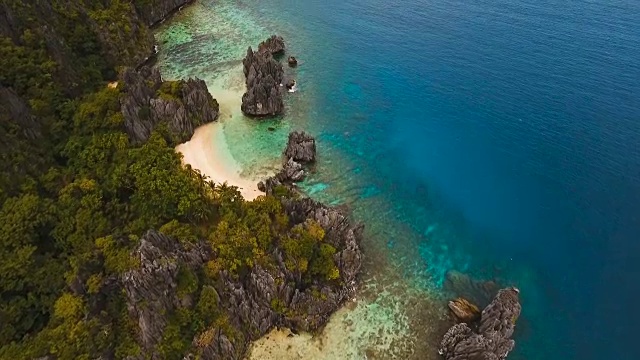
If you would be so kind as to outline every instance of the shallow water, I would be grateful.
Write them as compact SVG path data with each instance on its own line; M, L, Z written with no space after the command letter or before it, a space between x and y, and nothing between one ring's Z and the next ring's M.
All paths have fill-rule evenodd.
M281 119L259 122L243 117L238 109L224 130L233 156L249 175L264 174L275 166L289 130L302 127L317 136L320 156L316 171L302 187L312 196L327 202L348 204L368 228L364 246L368 256L359 306L350 313L361 332L344 334L347 358L359 358L373 350L377 358L434 358L444 310L442 284L446 271L453 269L520 287L525 311L517 327L516 348L509 359L640 359L632 338L640 315L611 316L622 308L633 308L633 300L638 293L640 209L640 26L640 3L623 0L558 2L500 1L459 2L410 1L402 4L361 0L317 2L201 0L158 29L161 71L166 78L197 76L205 79L214 95L226 88L243 87L240 61L249 45L255 46L273 32L285 36L289 52L301 61L297 69L286 69L298 81L299 91L286 96L287 114ZM400 334L393 338L381 336L379 345L370 336L377 329ZM391 314L370 316L375 309Z

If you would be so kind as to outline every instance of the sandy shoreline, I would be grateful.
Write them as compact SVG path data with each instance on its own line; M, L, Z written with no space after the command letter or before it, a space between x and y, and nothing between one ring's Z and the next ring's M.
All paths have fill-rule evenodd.
M242 170L234 161L229 151L223 131L223 125L219 120L202 126L196 129L191 140L177 146L175 149L183 155L183 163L188 164L193 168L198 170L210 180L216 183L222 183L227 182L228 185L236 186L246 200L252 200L264 194L257 189L257 181L241 177L240 174Z

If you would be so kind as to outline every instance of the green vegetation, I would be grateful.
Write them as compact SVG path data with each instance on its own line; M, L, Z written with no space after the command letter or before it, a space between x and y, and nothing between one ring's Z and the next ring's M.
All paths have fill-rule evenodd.
M4 107L0 111L0 147L4 171L0 179L0 359L31 359L50 354L59 359L94 359L111 352L118 360L142 352L137 342L137 323L129 317L124 291L113 284L125 273L140 266L139 259L131 255L146 231L153 228L175 238L186 247L207 240L216 256L202 269L179 268L177 294L193 303L166 315L169 320L158 350L167 359L179 358L196 338L197 348L205 347L219 330L231 339L241 339L243 333L231 325L214 287L222 269L239 278L258 264L269 271L276 265L271 253L276 245L284 249L287 268L298 272L305 283L318 276L330 281L340 277L332 258L336 250L323 241L325 231L312 221L293 227L277 197L262 197L246 203L235 187L205 182L199 172L182 166L169 130L159 127L145 144L132 144L124 130L119 89L106 88L106 82L114 78L117 66L134 64L141 57L135 52L147 46L147 29L138 21L129 1L118 0L108 2L53 0L50 8L37 7L33 1L7 1L7 5L18 22L14 34L0 34L0 90L9 89L30 108L30 118L40 131L26 135L29 124L17 122ZM159 90L159 96L180 98L181 82L166 82ZM276 299L271 306L283 314L287 305ZM39 24L45 22L51 27L46 33Z
M165 81L160 87L157 92L158 97L168 100L173 100L180 101L180 97L182 88L182 81Z

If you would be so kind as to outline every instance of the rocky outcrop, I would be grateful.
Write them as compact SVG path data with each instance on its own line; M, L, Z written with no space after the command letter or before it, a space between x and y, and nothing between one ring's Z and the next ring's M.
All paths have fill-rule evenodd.
M325 231L325 240L340 251L333 257L340 271L342 280L346 285L350 285L355 279L360 269L362 261L362 254L359 248L359 244L364 226L361 224L353 224L347 215L343 211L333 207L329 207L323 204L309 198L305 198L298 200L293 200L289 199L283 200L286 209L291 221L295 223L300 223L310 218L317 222Z
M470 359L487 360L504 360L516 344L511 338L515 329L515 324L521 312L521 306L519 302L519 290L515 288L507 288L499 291L493 300L482 312L477 332L473 330L467 323L456 324L449 329L443 338L439 352L446 360L466 360Z
M152 26L164 20L182 7L194 1L195 0L147 0L143 1L139 1L135 2L137 11L148 26Z
M218 117L219 106L216 100L211 97L203 80L196 79L182 80L175 82L163 82L157 69L144 67L139 72L129 68L123 73L122 78L124 96L121 99L121 109L124 116L126 131L133 142L143 142L147 140L155 128L160 124L166 124L169 130L176 138L177 143L189 140L197 126L214 121Z
M477 320L480 316L480 311L477 306L473 304L467 300L463 298L458 298L454 300L448 302L448 306L455 316L462 322L468 323Z
M289 56L287 60L288 63L290 67L294 67L297 66L298 62L296 58L293 56Z
M316 159L316 146L315 139L311 136L302 131L294 131L289 134L287 146L284 151L284 155L287 159L291 159L297 162L306 163L314 162Z
M138 341L145 353L152 359L161 359L157 352L156 345L161 342L164 329L167 324L169 314L177 308L190 306L192 301L187 294L180 298L178 291L178 274L181 267L194 271L203 265L210 256L210 250L203 246L194 246L189 249L184 248L177 240L150 229L142 238L134 256L140 263L140 267L126 272L122 277L122 284L126 294L128 311L131 317L136 320L139 330L139 337Z
M323 228L325 235L323 241L337 249L332 259L339 271L339 278L334 280L320 278L310 281L302 280L299 272L286 266L283 249L276 247L271 254L276 264L267 268L256 265L244 276L231 275L224 269L213 286L204 285L216 295L218 309L224 311L229 327L225 328L214 326L200 334L196 334L193 341L193 351L203 359L239 359L246 351L251 341L260 337L276 326L305 331L315 331L325 324L332 313L354 294L356 278L362 265L362 254L360 248L363 226L352 222L341 210L329 207L310 199L283 199L282 204L293 227L305 227L311 219ZM157 346L163 341L163 334L171 316L182 308L192 309L195 303L190 294L180 294L180 271L186 270L196 272L217 255L204 242L187 246L171 237L150 229L143 237L133 255L140 265L122 275L121 283L126 295L128 312L138 325L138 341L145 355L152 359L160 359Z
M248 334L264 334L274 326L283 326L305 331L313 331L325 324L331 314L345 301L353 295L356 277L362 265L362 255L359 247L363 226L359 224L353 224L346 215L337 209L328 207L311 199L283 199L284 208L292 223L303 227L309 219L318 223L325 232L324 241L330 244L338 250L334 256L334 261L340 272L340 281L328 282L318 279L309 286L303 286L299 273L288 269L284 262L283 254L279 248L272 253L277 260L278 266L274 269L267 270L257 266L252 271L245 281L240 281L223 272L223 284L218 290L221 295L223 305L229 313L234 314L237 321L249 330ZM273 307L274 302L289 310L285 311Z
M284 53L285 49L285 45L284 40L281 36L273 35L271 37L259 44L258 48L258 52L263 53L269 53L273 55Z
M316 148L315 139L311 136L303 132L294 131L289 134L288 142L283 154L284 161L282 169L275 175L265 180L258 183L258 189L268 194L273 194L276 188L283 185L290 187L293 183L302 181L306 176L306 172L304 165L315 162L316 156Z
M284 77L284 71L282 65L274 59L269 51L255 52L249 46L246 56L243 61L243 69L246 80L246 91L242 98L241 110L246 114L252 116L274 116L284 113L284 103L281 85Z

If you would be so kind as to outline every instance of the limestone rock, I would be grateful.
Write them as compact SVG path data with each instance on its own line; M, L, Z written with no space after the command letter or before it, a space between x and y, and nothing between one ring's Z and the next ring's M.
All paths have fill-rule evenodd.
M515 328L515 323L521 312L521 306L519 302L519 290L515 288L506 288L499 291L497 295L489 305L482 311L478 332L474 332L466 323L456 324L449 329L443 338L439 352L446 360L465 360L472 359L495 360L504 360L516 344L511 338Z
M288 327L295 330L315 331L325 324L331 315L335 311L347 300L353 296L355 289L354 284L362 263L362 254L359 246L362 236L363 225L351 222L340 210L328 207L311 199L289 199L283 201L285 211L294 226L304 226L309 219L317 221L325 232L325 239L336 248L335 262L340 272L340 281L328 282L318 279L311 284L304 284L299 272L288 269L281 249L276 248L272 254L276 261L276 265L267 269L257 265L244 277L233 276L226 271L222 271L216 289L220 296L220 306L229 316L229 322L235 329L242 329L243 338L232 342L220 331L216 330L211 333L211 339L201 352L203 359L238 359L246 351L250 342L262 336L275 326Z
M296 83L295 79L290 79L286 81L285 87L289 90L293 89L295 87Z
M201 267L209 256L210 250L203 246L196 246L188 250L183 247L178 241L154 230L149 230L143 237L134 255L140 262L140 267L126 272L122 277L121 281L127 297L127 306L130 316L137 321L139 329L139 342L146 354L150 354L152 359L160 359L159 355L156 350L156 345L161 342L164 329L168 321L168 316L174 309L183 306L183 301L177 295L177 279L179 266L184 266L194 269Z
M273 35L271 37L259 44L258 48L258 52L263 53L269 53L273 55L283 53L285 50L285 45L284 40L281 36Z
M301 163L308 163L316 161L316 148L315 139L311 136L303 132L294 131L289 134L287 145L284 152L285 157Z
M250 46L243 61L243 69L246 79L246 91L242 98L241 110L246 114L252 116L274 116L284 113L284 104L281 86L284 75L284 71L281 64L274 60L270 52L254 52Z
M168 128L176 137L178 142L183 142L189 140L197 126L213 121L218 117L219 106L216 100L209 93L203 80L197 79L179 80L173 89L177 89L177 93L169 94L162 93L162 88L163 83L159 71L155 68L142 67L139 71L128 69L123 73L122 78L124 96L121 99L121 108L125 121L125 128L132 141L139 143L146 141L157 126L162 123L168 124Z

